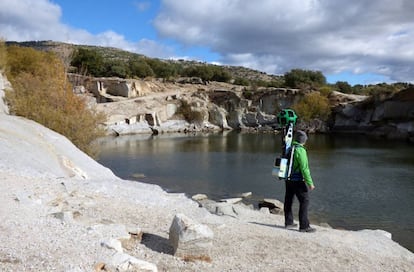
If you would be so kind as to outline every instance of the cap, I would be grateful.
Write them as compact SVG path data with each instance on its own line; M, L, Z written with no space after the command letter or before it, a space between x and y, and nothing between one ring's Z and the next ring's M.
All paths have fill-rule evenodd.
M295 132L295 137L294 137L297 142L301 144L307 143L306 142L308 138L305 132L301 130L299 130Z

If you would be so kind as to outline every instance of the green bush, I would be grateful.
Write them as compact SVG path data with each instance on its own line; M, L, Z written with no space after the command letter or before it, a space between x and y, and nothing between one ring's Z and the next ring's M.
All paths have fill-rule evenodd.
M123 61L119 60L108 60L104 62L105 70L103 74L103 76L110 77L114 77L127 78L130 74L129 66Z
M183 100L181 102L181 106L178 108L177 113L177 114L181 114L184 118L184 119L190 123L201 123L203 120L203 116L201 112L193 110L191 106L187 101Z
M349 94L353 93L353 89L351 85L347 82L343 81L339 81L335 83L335 88L336 86L337 91L347 94Z
M318 71L314 71L298 69L294 69L289 72L285 73L284 77L285 79L285 85L292 88L303 88L312 87L312 88L321 86L326 85L326 79L322 72Z
M268 87L269 82L267 82L263 80L251 80L251 85L257 88L258 87Z
M280 80L271 80L271 81L267 83L267 87L271 87L280 88L284 86L284 82L283 82Z
M99 125L105 121L105 116L87 107L83 99L75 95L72 91L72 87L67 80L64 66L60 59L52 53L47 53L28 48L12 46L7 49L8 62L7 71L7 75L14 89L6 91L6 98L11 113L33 120L65 136L79 148L90 155L95 155L91 143L97 138L104 135L104 131Z
M247 99L251 100L253 96L253 92L251 90L245 89L244 89L242 93L243 97L246 99Z
M212 81L225 82L229 82L231 78L231 77L230 73L226 71L223 67L217 66L212 66L213 71L213 75L211 79Z
M157 59L153 59L147 58L145 61L150 67L154 73L156 77L161 78L167 78L176 77L179 73L179 71L178 66L167 62L168 61L164 61Z
M140 58L133 58L128 61L128 64L130 73L130 77L134 77L143 78L148 77L152 77L156 74L154 72L148 63L144 60Z
M329 95L332 91L332 87L326 85L324 86L323 86L319 88L318 89L318 90L321 94L322 95L326 97L330 96Z
M322 95L318 92L312 92L305 95L299 102L294 104L292 107L299 117L301 119L306 122L316 118L318 119L325 120L329 117L331 111L328 98Z
M238 85L244 86L248 86L250 85L250 81L249 80L245 78L238 77L234 80L233 84Z
M193 65L195 66L190 66L184 69L183 72L183 76L192 77L198 77L205 81L209 81L213 79L214 73L213 69L205 65Z
M191 77L198 77L202 79L204 81L211 81L226 82L230 81L231 77L230 73L227 71L222 67L215 65L209 65L202 64L198 65L193 65L185 68L182 72L182 76Z
M97 77L104 76L105 74L104 59L101 53L95 50L80 48L75 51L75 52L71 62L71 65L77 68L79 74L85 74Z

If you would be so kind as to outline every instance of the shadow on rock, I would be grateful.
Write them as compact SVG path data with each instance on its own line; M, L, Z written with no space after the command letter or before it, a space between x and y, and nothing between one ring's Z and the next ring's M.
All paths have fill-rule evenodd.
M291 229L287 228L283 225L268 224L256 222L250 222L248 223L259 225L270 227L282 229L289 230L294 230L298 231L295 229Z
M172 255L174 254L174 250L172 246L170 245L169 240L161 236L149 233L144 233L142 237L141 244L142 244L154 251L161 253Z

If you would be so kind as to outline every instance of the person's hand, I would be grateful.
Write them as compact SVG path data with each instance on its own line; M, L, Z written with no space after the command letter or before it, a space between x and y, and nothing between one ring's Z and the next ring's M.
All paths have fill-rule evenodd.
M313 185L307 186L309 187L309 191L310 189L311 191L315 189L315 186Z

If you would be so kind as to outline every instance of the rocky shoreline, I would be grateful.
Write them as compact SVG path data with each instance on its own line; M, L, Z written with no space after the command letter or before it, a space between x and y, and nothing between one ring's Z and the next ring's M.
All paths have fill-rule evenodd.
M283 216L269 212L267 207L257 211L241 205L234 199L221 202L211 202L204 198L196 200L190 199L183 194L167 193L158 186L121 179L79 150L64 137L30 120L9 115L0 98L0 184L0 271L7 271L228 271L414 271L414 254L393 241L390 234L381 230L346 231L317 226L317 233L307 234L283 228Z

